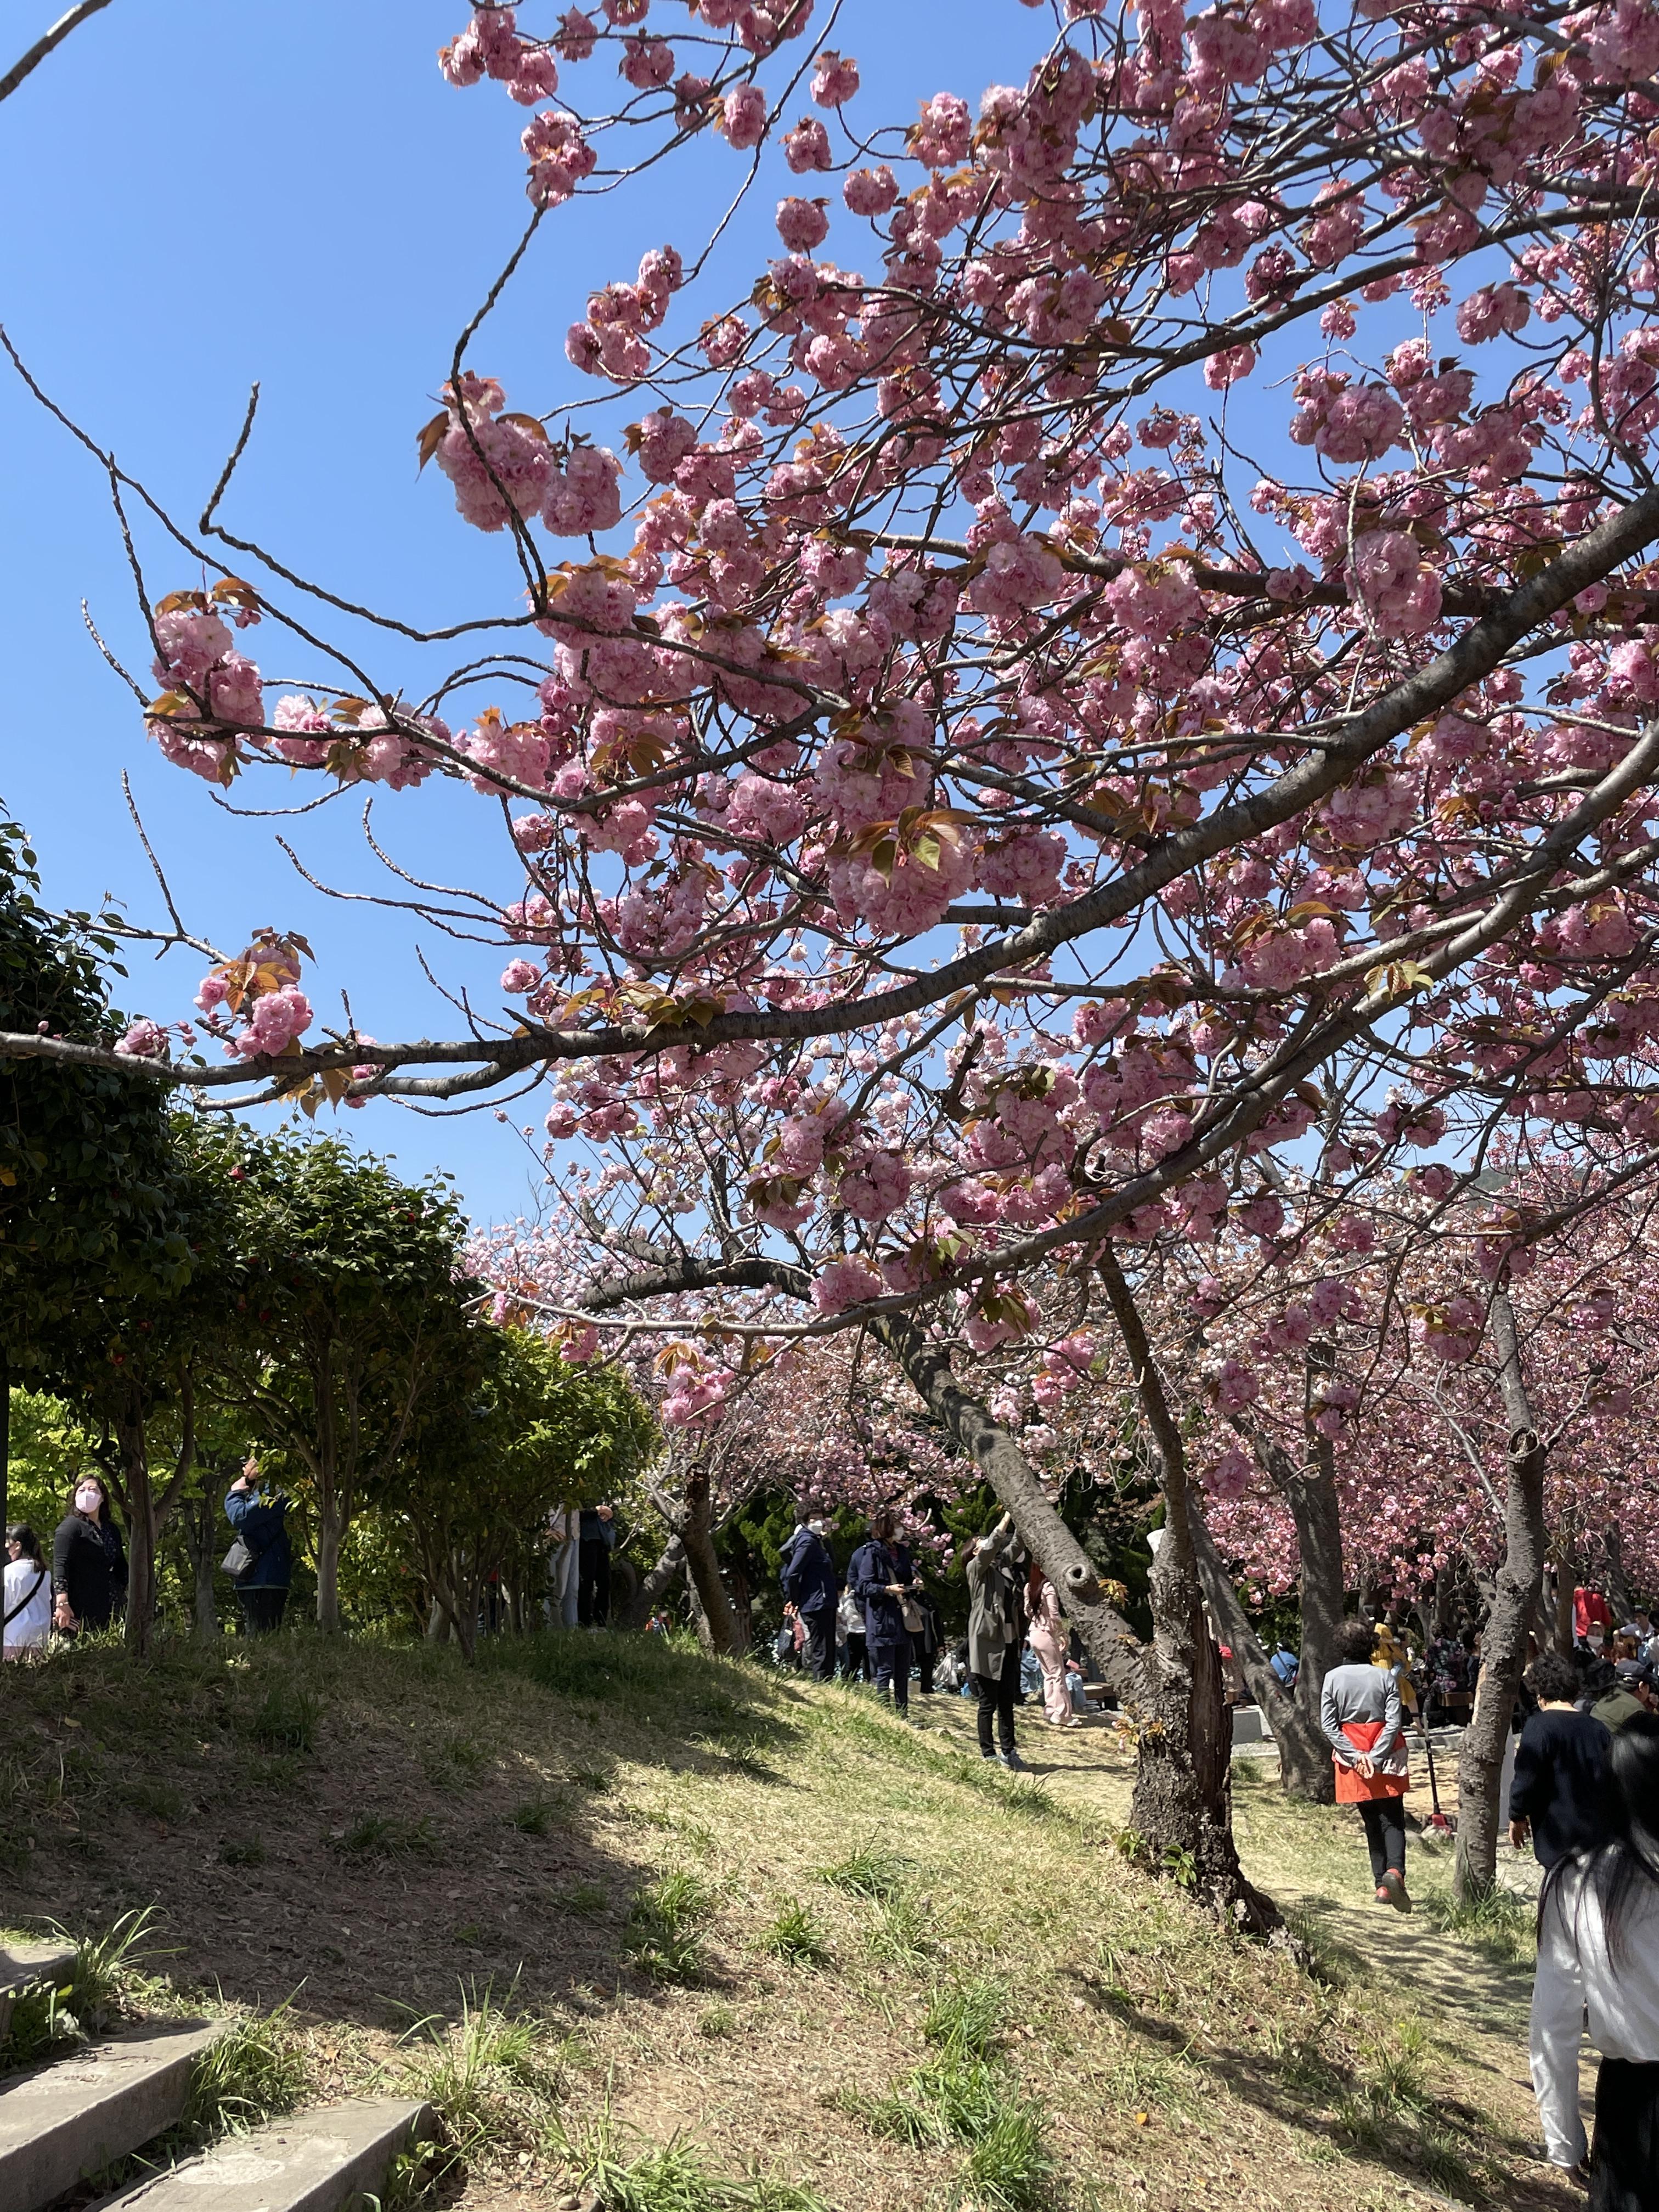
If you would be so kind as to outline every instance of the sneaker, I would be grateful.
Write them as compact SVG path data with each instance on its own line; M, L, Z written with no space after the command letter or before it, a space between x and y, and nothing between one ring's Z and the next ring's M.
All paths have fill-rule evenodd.
M1393 1902L1389 1890L1379 1884L1375 1892L1375 1901L1381 1905L1389 1905Z
M1413 1910L1413 1904L1407 1892L1402 1874L1398 1870L1390 1869L1385 1874L1377 1894L1400 1912L1409 1913Z
M1017 1751L998 1752L996 1756L1000 1763L1011 1771L1027 1771L1025 1764Z
M991 1749L981 1749L981 1759L988 1761L993 1761L999 1756Z

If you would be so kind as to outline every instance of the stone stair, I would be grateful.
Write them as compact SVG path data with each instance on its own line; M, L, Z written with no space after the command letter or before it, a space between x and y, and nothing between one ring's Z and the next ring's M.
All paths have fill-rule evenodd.
M167 2134L186 2110L197 2061L213 2045L225 2022L148 2021L0 2081L0 2212L42 2212L73 2190L81 2206L85 2186ZM100 2200L96 2212L348 2212L366 2195L379 2195L398 2152L434 2130L433 2114L423 2102L389 2098L366 2098L306 2112L216 2143L203 2152L155 2169ZM0 2021L9 2018L13 2001L31 1985L67 1979L75 1962L72 1947L15 1947L0 1955Z
M35 1942L15 1942L0 1947L0 2043L3 2043L8 2032L15 2000L27 1990L46 1984L61 1988L68 1982L76 1965L76 1954L74 1944L62 1940Z
M225 2139L197 2157L155 2175L102 2202L97 2212L337 2212L357 2194L380 2191L394 2156L410 2141L431 2133L431 2108L404 2100L363 2098L333 2107L312 2109L242 2136Z

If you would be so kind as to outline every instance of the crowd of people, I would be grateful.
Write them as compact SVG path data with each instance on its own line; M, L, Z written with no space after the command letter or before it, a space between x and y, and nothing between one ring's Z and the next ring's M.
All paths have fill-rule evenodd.
M899 1715L908 1719L912 1686L925 1697L945 1691L974 1699L980 1753L1017 1772L1025 1767L1016 1741L1015 1707L1031 1699L1040 1702L1045 1723L1055 1728L1078 1728L1090 1708L1080 1656L1053 1584L1025 1553L1008 1516L965 1544L958 1558L969 1600L966 1633L947 1647L939 1610L890 1511L874 1513L843 1574L836 1567L826 1521L802 1515L784 1549L780 1571L785 1611L773 1650L778 1662L821 1679L871 1682Z
M125 1610L129 1572L125 1544L112 1511L108 1485L101 1474L90 1470L77 1477L66 1512L54 1531L49 1563L33 1526L21 1521L8 1524L0 1645L8 1662L43 1656L54 1639L65 1644L119 1622ZM280 1488L264 1480L257 1457L250 1456L223 1498L223 1511L234 1537L220 1564L233 1582L245 1633L268 1633L282 1626L292 1573L292 1547L286 1522L290 1502Z
M1575 1591L1570 1650L1533 1649L1515 1705L1501 1786L1510 1847L1532 1851L1543 1874L1538 1908L1538 1961L1531 2012L1530 2063L1547 2158L1587 2189L1592 2212L1659 2212L1659 1642L1651 1617L1639 1609L1619 1626L1601 1593ZM1408 1730L1414 1698L1412 1651L1388 1626L1355 1620L1343 1624L1336 1663L1322 1682L1321 1721L1334 1758L1337 1802L1357 1805L1364 1828L1377 1900L1407 1912L1405 1796L1410 1787ZM1427 1705L1459 1715L1453 1697L1472 1698L1480 1676L1480 1637L1468 1629L1430 1645L1422 1667ZM1600 2057L1592 2144L1580 2114L1579 2042L1585 2027Z

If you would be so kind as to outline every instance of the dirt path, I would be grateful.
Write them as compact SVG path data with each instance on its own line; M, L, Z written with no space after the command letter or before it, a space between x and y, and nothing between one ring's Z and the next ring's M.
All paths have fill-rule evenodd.
M1244 1868L1312 1940L1322 1959L1376 1996L1384 2014L1397 2008L1421 2018L1457 2079L1460 2097L1484 2114L1509 2153L1530 2152L1539 2160L1510 2201L1515 2206L1559 2209L1583 2203L1541 2160L1541 2144L1527 2062L1531 1966L1487 1954L1466 1938L1437 1927L1432 1906L1449 1895L1453 1844L1425 1826L1432 1808L1426 1785L1412 1794L1407 1810L1426 1824L1407 1847L1411 1886L1422 1907L1407 1917L1376 1904L1362 1834L1351 1810L1292 1806L1279 1795L1273 1758L1235 1762L1236 1828ZM1032 1772L1059 1796L1120 1823L1127 1819L1134 1761L1104 1722L1073 1730L1050 1730L1028 1706L1019 1709L1020 1750ZM972 1709L954 1697L932 1700L927 1720L965 1747L973 1738ZM1505 1887L1527 1889L1534 1871L1529 1862L1506 1870ZM1593 2093L1594 2071L1584 2069L1584 2088Z

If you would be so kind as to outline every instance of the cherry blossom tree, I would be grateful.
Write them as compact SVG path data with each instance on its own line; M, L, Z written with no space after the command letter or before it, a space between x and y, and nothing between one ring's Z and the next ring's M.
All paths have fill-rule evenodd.
M1037 14L1024 82L930 97L908 129L862 117L859 70L805 0L702 0L670 37L642 0L540 22L483 4L440 58L452 84L523 107L529 228L459 342L420 453L505 564L500 609L430 631L356 604L223 520L254 414L194 531L104 455L119 501L218 578L141 602L155 683L131 678L150 740L214 787L294 775L376 798L436 781L501 819L499 877L466 890L404 882L397 895L440 926L502 941L501 1006L438 1042L319 1029L295 939L213 956L192 1023L159 1007L118 1046L16 1033L0 1052L108 1066L222 1100L456 1100L545 1077L549 1139L645 1153L595 1198L588 1231L635 1279L606 1309L741 1290L763 1334L866 1332L1014 1508L1028 1541L1077 1605L1098 1663L1149 1678L1023 1452L951 1365L1018 1340L1066 1366L1064 1334L1038 1346L1042 1270L1118 1271L1109 1248L1201 1255L1229 1225L1273 1253L1322 1222L1355 1253L1403 1155L1439 1150L1431 1204L1481 1173L1498 1131L1522 1161L1553 1146L1635 1178L1659 1137L1653 1060L1659 502L1646 458L1659 418L1648 143L1659 17L1644 0L1514 16L1427 0L1254 0L1188 15L1167 0ZM487 359L489 310L574 197L653 182L696 136L725 141L739 196L775 192L780 248L740 299L708 297L700 241L671 240L591 293L568 334L568 383L510 398ZM1187 1683L1195 1542L1176 1544L1156 1673ZM255 633L309 665L304 684L267 684ZM1449 1306L1432 1332L1462 1341L1485 1314Z

